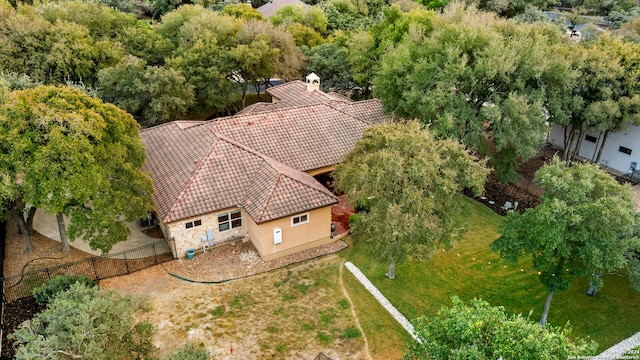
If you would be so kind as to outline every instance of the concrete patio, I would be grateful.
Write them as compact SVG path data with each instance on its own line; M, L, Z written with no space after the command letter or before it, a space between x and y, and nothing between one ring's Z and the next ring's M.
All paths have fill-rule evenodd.
M111 250L110 254L126 251L148 245L160 239L150 237L143 233L137 221L126 224L131 232L127 241L115 244ZM60 242L60 236L56 216L49 214L42 210L38 210L35 215L33 223L34 230L43 235L53 240ZM102 255L100 250L92 250L89 246L89 244L78 239L78 240L69 242L70 246L82 251L88 253L98 256ZM65 224L69 225L69 219L65 216Z

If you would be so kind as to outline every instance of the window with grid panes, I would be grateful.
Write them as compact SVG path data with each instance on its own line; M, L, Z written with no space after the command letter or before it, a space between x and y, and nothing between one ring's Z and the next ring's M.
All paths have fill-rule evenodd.
M220 232L229 230L235 228L242 227L242 216L240 210L235 210L229 212L223 213L218 215L218 224Z

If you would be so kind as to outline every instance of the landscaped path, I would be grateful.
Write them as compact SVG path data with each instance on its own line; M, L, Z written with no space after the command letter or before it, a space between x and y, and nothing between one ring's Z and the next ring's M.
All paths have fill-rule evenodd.
M365 347L364 351L366 355L369 360L373 360L370 353L368 341L365 333L356 314L355 307L344 285L343 276L343 268L344 267L340 266L339 271L339 279L340 287L344 295L349 302L353 317L359 330L362 335L364 342Z
M419 341L418 337L415 334L413 325L407 320L405 316L400 313L378 289L370 281L355 265L350 262L345 262L345 266L356 278L374 297L415 340Z

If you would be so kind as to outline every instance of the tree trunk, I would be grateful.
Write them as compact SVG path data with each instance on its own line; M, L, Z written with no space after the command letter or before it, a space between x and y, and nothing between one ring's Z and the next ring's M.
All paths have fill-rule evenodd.
M583 129L581 129L578 134L578 137L576 141L576 145L574 151L572 152L572 156L571 160L573 161L579 154L584 136L585 132L585 130Z
M593 163L595 163L595 159L597 154L598 148L599 143L600 145L600 141L602 137L602 131L600 131L598 137L596 143L595 142L594 152L592 156L591 161Z
M610 130L606 130L604 133L600 146L597 157L595 161L595 163L599 164L603 150L605 146L606 141L610 133Z
M394 242L393 244L391 258L388 272L386 275L388 278L393 279L395 278L395 258L397 247L397 242Z
M589 288L587 292L588 297L589 296L596 296L602 284L601 277L601 273L599 272L594 272L591 277L589 283Z
M551 303L554 293L554 291L550 291L546 299L544 309L540 320L540 324L541 326L545 326L546 324L549 311Z
M28 230L29 235L33 235L33 222L35 214L37 210L37 208L33 206L29 208L27 215L26 221L25 222L27 232Z
M31 238L31 235L27 229L26 226L23 216L22 211L18 209L15 209L13 213L18 223L19 229L21 233L22 234L26 244L26 251L29 253L33 252L33 246Z
M70 252L68 240L66 235L66 231L64 221L63 214L60 212L56 214L59 229L62 248L62 252Z
M569 165L572 154L573 145L574 133L573 129L572 129L569 134L564 151L565 151L564 156L564 161L567 166Z
M385 275L390 279L394 279L395 277L395 261L393 258L390 263L388 273Z

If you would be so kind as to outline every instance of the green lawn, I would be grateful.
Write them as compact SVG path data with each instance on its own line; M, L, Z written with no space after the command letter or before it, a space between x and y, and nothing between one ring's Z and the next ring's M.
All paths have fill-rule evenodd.
M450 299L454 294L466 301L475 298L481 298L493 305L502 305L510 312L527 314L532 310L531 321L539 321L547 290L538 282L537 273L530 267L530 261L524 261L517 265L505 264L488 246L497 236L496 229L502 218L474 200L468 200L473 203L469 218L470 224L468 232L455 249L448 252L440 252L429 261L420 262L408 261L397 266L396 277L393 281L385 277L388 264L373 263L364 243L355 242L351 251L345 255L347 259L357 265L394 305L409 319L424 315L434 314L442 305L451 305ZM604 279L605 285L596 298L585 295L588 285L584 278L576 278L569 290L556 293L552 303L548 322L553 325L563 325L570 321L573 332L571 336L594 339L600 345L599 350L603 350L640 330L640 296L631 289L626 279L616 276L609 276ZM365 333L378 331L375 326L369 330L364 325Z

